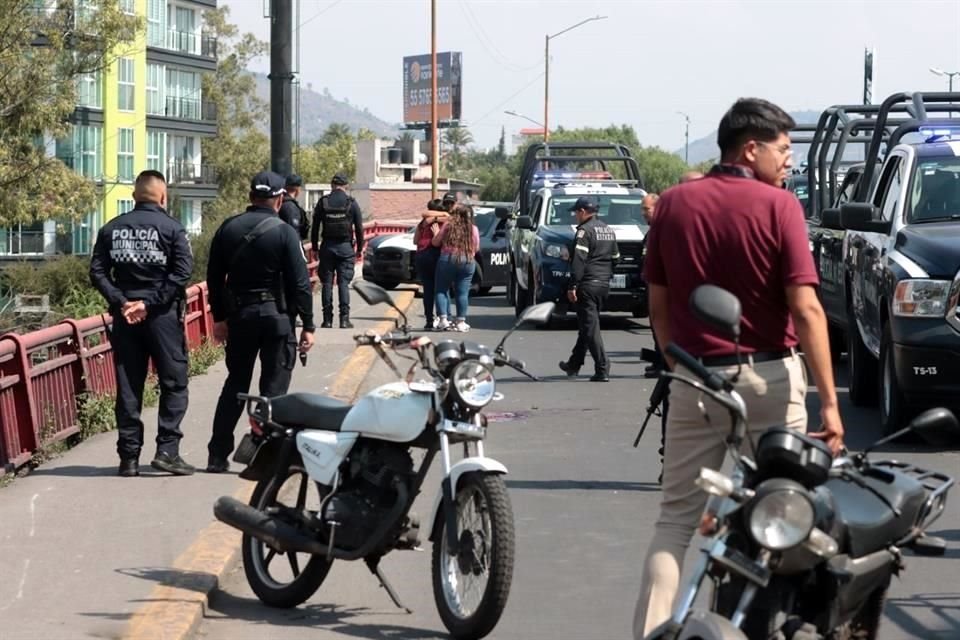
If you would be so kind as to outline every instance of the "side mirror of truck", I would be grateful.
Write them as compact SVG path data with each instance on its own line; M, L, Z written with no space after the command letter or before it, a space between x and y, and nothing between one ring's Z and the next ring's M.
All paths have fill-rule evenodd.
M529 230L534 229L532 219L530 216L522 215L517 218L516 225L518 229Z
M870 203L846 203L840 207L840 221L843 228L849 230L879 233L888 233L891 225L890 221L879 220L878 210L876 206Z
M511 214L509 209L507 207L499 206L495 208L495 217L500 220L504 220L510 217Z
M839 208L831 208L822 210L821 219L821 226L827 229L836 230L843 230L843 227L841 223L841 212Z

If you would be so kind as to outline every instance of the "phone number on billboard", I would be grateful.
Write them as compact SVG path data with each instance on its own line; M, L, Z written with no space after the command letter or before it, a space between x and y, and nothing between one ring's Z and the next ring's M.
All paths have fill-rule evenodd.
M410 90L408 100L411 107L431 104L432 96L432 89L417 89ZM449 104L451 100L451 94L450 87L440 87L438 90L438 104Z

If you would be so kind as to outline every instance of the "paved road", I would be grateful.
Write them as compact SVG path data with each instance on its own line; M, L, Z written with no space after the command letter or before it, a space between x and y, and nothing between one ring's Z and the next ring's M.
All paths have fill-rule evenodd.
M642 558L651 536L660 496L658 484L657 427L651 426L638 450L630 447L653 383L642 378L643 364L638 361L639 349L652 343L644 322L613 316L603 322L604 336L614 367L609 385L567 380L555 367L575 341L574 326L566 323L557 330L522 330L512 337L509 351L545 380L535 384L507 370L497 383L506 398L491 408L494 417L486 453L506 463L517 532L517 562L508 609L491 638L537 640L628 638ZM336 563L323 587L304 605L291 611L272 610L261 605L247 587L241 567L231 572L214 595L198 636L207 640L282 638L288 640L359 638L445 638L431 595L429 553L403 552L386 557L383 565L403 598L416 613L408 615L397 610L360 563ZM891 590L882 640L960 638L960 508L956 503L934 528L951 544L946 559L908 558L908 571ZM513 320L500 295L475 300L470 312L471 337L487 344L495 343ZM875 429L876 413L851 408L844 397L843 412L853 447L868 443ZM911 450L898 451L898 457L960 475L959 455ZM437 480L435 472L416 509L421 513L428 511ZM368 381L367 387L392 379L385 367L378 367ZM816 393L812 393L809 406L816 416Z

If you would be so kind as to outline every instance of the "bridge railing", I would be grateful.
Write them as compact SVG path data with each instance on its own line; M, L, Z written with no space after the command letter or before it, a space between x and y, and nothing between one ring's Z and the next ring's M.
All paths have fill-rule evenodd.
M43 445L61 440L79 432L78 397L84 394L113 395L116 389L110 334L112 319L108 312L79 320L67 319L58 324L22 335L11 333L0 335L0 475L26 464ZM188 287L185 329L188 347L193 350L207 340L213 340L213 323L206 282ZM374 223L365 224L365 237L404 232L411 225ZM305 247L311 281L315 286L318 281L318 259L309 248Z

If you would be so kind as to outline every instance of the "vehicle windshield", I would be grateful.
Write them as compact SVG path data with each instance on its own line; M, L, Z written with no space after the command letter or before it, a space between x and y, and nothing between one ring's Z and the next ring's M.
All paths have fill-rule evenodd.
M593 196L598 202L599 206L598 217L609 225L637 225L646 228L647 224L643 214L641 203L643 198L638 195L608 195ZM550 202L550 208L547 218L546 225L569 225L574 226L578 225L575 213L568 210L576 201L579 196L575 195L554 195Z
M485 210L475 214L474 221L478 229L479 234L482 238L487 235L497 223L498 221L493 210Z
M923 158L917 163L912 180L911 197L907 207L906 215L908 223L939 222L953 220L960 220L960 157Z

